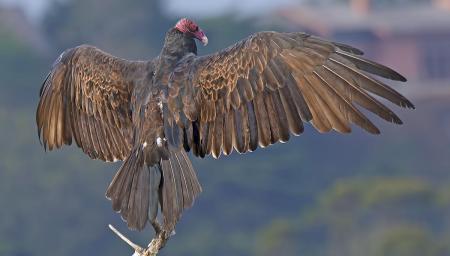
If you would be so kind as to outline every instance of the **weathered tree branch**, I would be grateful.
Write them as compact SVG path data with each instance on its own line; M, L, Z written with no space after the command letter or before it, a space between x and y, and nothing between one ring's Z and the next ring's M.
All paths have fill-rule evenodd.
M146 249L145 249L134 243L117 230L115 227L110 224L109 227L114 233L131 247L133 248L135 252L132 256L156 256L160 250L160 249L164 247L169 238L170 238L171 234L159 228L156 231L155 237L153 238Z

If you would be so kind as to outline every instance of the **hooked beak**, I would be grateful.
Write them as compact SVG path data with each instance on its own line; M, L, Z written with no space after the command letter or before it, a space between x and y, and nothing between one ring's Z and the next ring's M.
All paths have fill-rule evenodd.
M208 43L208 39L204 32L200 29L195 33L194 34L195 38L196 38L202 42L205 47Z

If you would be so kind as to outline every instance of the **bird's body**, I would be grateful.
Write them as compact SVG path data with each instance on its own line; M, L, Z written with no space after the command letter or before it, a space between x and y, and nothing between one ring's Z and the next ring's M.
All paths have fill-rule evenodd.
M224 50L211 55L198 57L195 38L207 43L207 38L194 22L184 19L167 33L164 46L159 56L149 61L130 61L119 59L91 46L81 46L65 51L56 62L42 87L36 116L39 134L45 147L51 150L74 141L91 158L107 161L124 161L105 194L112 200L113 209L120 212L130 228L142 230L149 221L156 228L156 218L160 210L163 220L163 229L169 232L173 230L183 210L191 206L202 189L185 151L192 151L195 156L203 157L210 154L217 158L222 154L229 155L233 150L243 153L289 139L291 134L298 135L303 132L303 123L310 122L318 131L327 132L333 129L348 134L352 122L371 133L379 133L378 129L356 106L360 106L388 121L400 124L402 120L370 94L376 94L402 107L414 108L408 100L382 82L375 79L369 73L395 80L406 81L397 72L361 57L362 52L350 46L331 42L302 33L259 32Z

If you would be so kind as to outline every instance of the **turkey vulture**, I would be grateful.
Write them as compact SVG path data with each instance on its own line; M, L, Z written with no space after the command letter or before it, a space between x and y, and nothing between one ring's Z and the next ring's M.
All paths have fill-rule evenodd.
M156 228L172 232L184 209L189 208L202 190L186 151L198 157L228 155L234 150L240 153L249 152L275 143L288 141L291 135L300 135L308 121L320 132L335 130L341 133L350 133L352 122L373 135L380 132L361 110L365 109L390 122L401 124L400 118L376 98L375 94L401 107L415 108L410 101L374 76L405 82L405 78L394 70L364 58L361 51L348 45L332 42L303 33L258 32L219 52L204 56L197 56L196 38L206 45L208 40L204 32L192 20L182 19L167 32L161 54L150 61L129 61L115 57L92 46L84 45L67 50L57 59L42 86L36 116L39 137L45 149L52 150L75 142L89 157L109 162L124 161L107 190L106 195L112 202L112 208L120 213L131 229L142 230L148 221ZM162 226L157 221L158 212L162 217Z

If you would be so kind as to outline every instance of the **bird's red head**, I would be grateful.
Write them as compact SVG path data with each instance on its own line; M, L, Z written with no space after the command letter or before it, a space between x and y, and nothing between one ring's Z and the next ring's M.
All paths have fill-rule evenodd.
M176 23L175 28L181 32L184 33L188 33L199 40L205 45L207 45L208 41L208 39L205 34L194 21L190 20L186 18L183 18Z

